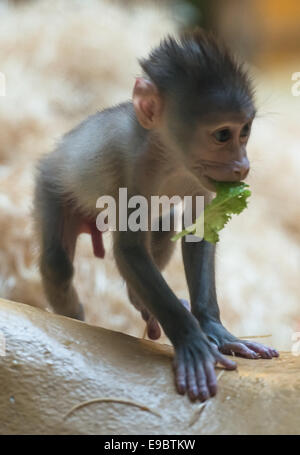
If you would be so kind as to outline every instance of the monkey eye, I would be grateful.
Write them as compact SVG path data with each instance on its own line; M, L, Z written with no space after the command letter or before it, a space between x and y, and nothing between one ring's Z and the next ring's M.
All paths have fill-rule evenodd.
M251 128L251 123L247 123L246 126L245 124L241 131L240 137L243 137L244 138L249 136Z
M227 128L225 128L213 133L214 138L218 141L218 142L223 143L227 142L231 137L231 133L229 129Z

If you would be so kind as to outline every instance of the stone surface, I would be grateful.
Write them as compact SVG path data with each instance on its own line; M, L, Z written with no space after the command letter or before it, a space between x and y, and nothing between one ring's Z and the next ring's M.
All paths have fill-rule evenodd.
M193 403L175 392L171 365L172 351L170 347L139 339L45 312L30 306L0 299L0 329L5 338L6 345L5 356L0 356L0 434L7 434L170 434L300 434L300 358L283 352L279 359L265 360L253 360L237 359L239 370L232 372L219 370L219 389L217 397L209 400L204 406L199 402ZM125 400L125 403L100 401L84 403L96 399ZM81 403L86 404L70 412L73 407Z

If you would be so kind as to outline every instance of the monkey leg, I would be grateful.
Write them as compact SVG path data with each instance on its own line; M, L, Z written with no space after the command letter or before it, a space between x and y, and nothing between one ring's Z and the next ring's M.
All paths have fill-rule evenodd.
M131 302L138 311L140 311L142 317L146 323L147 333L149 338L153 340L160 338L161 334L161 330L159 325L156 319L147 309L140 298L137 295L132 288L130 288L127 284L127 290L129 298Z
M225 328L221 322L219 307L217 301L215 282L215 246L204 240L194 243L189 243L182 239L182 251L187 281L190 293L192 312L199 322L202 329L214 346L216 346L221 353L229 355L234 355L254 359L260 358L270 359L279 355L275 349L250 341L239 339L233 335Z
M161 330L158 322L156 318L150 313L136 294L128 285L127 290L130 301L141 314L142 317L146 323L147 334L150 339L155 340L160 338L161 334ZM180 300L184 307L190 311L190 305L188 301L184 299L180 299Z
M40 253L40 270L45 293L49 302L56 313L80 320L84 320L84 311L72 282L74 270L72 265L77 237L79 231L80 221L67 207L63 205L62 201L57 195L41 186L37 189L35 201L36 219L37 228L40 235L41 252Z
M126 282L137 294L148 310L159 322L166 335L174 346L175 354L173 362L176 385L178 392L182 394L187 392L192 400L199 398L203 401L214 395L217 389L214 365L217 361L227 369L236 369L236 364L225 357L214 348L205 335L196 319L184 306L169 287L153 259L153 255L149 248L148 233L141 231L134 232L128 231L114 231L114 256L119 270Z
M84 312L83 307L79 300L77 293L72 284L73 272L73 266L62 245L58 244L52 246L51 250L45 250L41 258L41 263L40 267L44 289L49 302L56 313L76 319L84 320Z

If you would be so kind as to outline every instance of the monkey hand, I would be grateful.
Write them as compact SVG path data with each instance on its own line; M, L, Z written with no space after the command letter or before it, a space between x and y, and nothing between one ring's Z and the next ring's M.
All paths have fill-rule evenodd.
M236 368L236 363L226 358L211 344L199 326L194 328L189 328L184 337L181 336L174 345L175 348L174 369L176 385L178 393L183 394L186 392L191 400L199 399L204 401L215 395L217 391L217 380L214 366L217 362L222 365L227 369L231 370Z
M279 353L274 349L255 342L239 339L234 336L229 332L225 328L220 321L209 319L205 319L201 322L201 326L208 338L218 349L221 353L229 355L235 355L241 357L252 359L262 358L266 359L270 359L274 357L278 357Z

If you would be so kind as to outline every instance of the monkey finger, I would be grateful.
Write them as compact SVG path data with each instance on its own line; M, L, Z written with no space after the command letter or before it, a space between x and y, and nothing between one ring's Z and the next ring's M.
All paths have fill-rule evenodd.
M279 352L277 350L272 348L271 350L273 357L279 357Z
M193 400L193 401L197 399L199 395L199 393L196 374L194 362L192 357L191 356L187 356L186 361L186 366L187 384L187 388L188 394L191 400Z
M215 396L217 392L217 380L214 366L212 362L206 361L204 366L206 375L207 385L208 388L210 393L210 396Z
M232 361L233 360L228 359L224 356L221 354L215 354L215 356L216 362L225 367L225 369L232 370L236 369L237 367L237 366L236 362Z
M199 362L196 362L196 375L199 393L198 391L198 395L199 397L202 402L207 400L208 398L209 400L210 395L207 384L207 374L203 366L202 362L197 361Z
M210 343L210 344L217 352L219 348L218 349L218 345L217 342L213 340L209 337L208 336Z
M187 386L186 381L186 372L184 360L183 355L182 353L176 353L176 356L173 362L173 366L175 375L175 381L177 390L179 394L185 394Z

